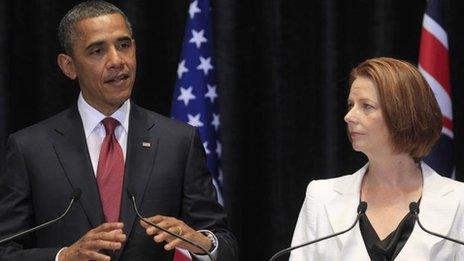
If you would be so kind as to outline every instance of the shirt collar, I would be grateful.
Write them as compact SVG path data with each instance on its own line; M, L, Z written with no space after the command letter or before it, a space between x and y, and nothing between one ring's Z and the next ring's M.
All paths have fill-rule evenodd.
M106 116L93 107L87 103L83 97L82 92L79 95L77 106L78 104L78 110L82 120L85 134L87 139L90 135ZM130 99L127 99L122 105L122 106L115 111L110 117L111 117L119 121L125 132L128 133L129 116L130 108Z

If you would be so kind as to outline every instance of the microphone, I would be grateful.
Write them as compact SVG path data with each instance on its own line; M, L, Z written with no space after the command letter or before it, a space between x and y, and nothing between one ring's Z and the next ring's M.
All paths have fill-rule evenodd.
M62 219L66 216L68 212L71 208L74 203L79 200L82 192L80 188L75 188L74 190L73 188L73 193L71 194L69 203L66 209L61 215L54 219L32 228L13 235L4 239L0 240L0 245L2 245L22 236L36 231L46 227Z
M134 209L139 219L148 224L158 229L167 233L172 236L190 244L202 250L208 256L211 261L215 261L210 252L205 249L205 248L194 242L190 240L172 232L153 223L148 220L141 215L138 210L135 199L135 192L133 192L131 188L127 188L127 192L133 204Z
M411 202L409 206L410 211L412 212L420 228L427 233L444 239L447 240L463 245L464 245L464 242L436 233L428 230L429 229L424 228L419 219L419 215L418 217L419 211L419 206L417 202Z
M290 252L296 249L309 245L328 239L345 233L351 230L358 222L361 217L361 216L365 215L365 213L367 209L367 202L363 201L359 203L357 210L357 216L354 222L350 227L345 230L336 233L320 238L295 246L284 249L278 252L272 256L269 260L269 261L273 261L275 260L282 255Z

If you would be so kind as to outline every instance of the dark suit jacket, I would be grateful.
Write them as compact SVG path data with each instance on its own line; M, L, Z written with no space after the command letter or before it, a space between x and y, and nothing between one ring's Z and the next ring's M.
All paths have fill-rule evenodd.
M87 147L81 119L76 106L65 111L49 119L13 134L9 137L5 164L0 175L0 237L2 238L57 217L66 207L73 189L78 188L82 190L82 195L64 219L53 225L12 243L0 247L0 260L53 260L60 247L69 246L90 230L105 222L99 198L99 194ZM128 238L122 250L115 252L112 260L172 260L173 252L167 252L149 236L139 224L127 193L127 187L132 187L137 194L137 203L142 214L147 217L158 214L176 217L182 220L195 229L209 229L219 238L218 260L238 260L236 241L225 224L226 215L221 207L216 201L216 196L206 164L204 152L198 133L194 128L139 107L131 103L123 193L121 207L121 219L124 224L124 231ZM142 146L143 141L151 143L151 148Z

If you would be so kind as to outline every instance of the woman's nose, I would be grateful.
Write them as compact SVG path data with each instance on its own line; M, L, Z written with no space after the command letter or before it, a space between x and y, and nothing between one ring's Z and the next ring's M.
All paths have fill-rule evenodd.
M355 116L354 107L353 107L351 108L350 108L344 117L344 121L347 123L354 123L356 120Z

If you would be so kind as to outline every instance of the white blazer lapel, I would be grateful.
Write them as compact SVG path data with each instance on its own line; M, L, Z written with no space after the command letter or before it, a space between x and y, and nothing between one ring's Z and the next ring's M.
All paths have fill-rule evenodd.
M360 201L360 196L361 182L369 164L366 164L365 166L352 175L341 177L334 183L333 190L339 194L327 203L325 205L328 217L334 233L339 232L346 229L353 224L357 215L357 207ZM346 260L370 260L362 238L358 223L352 230L344 234L337 236L339 240L341 252L341 256Z
M419 218L423 226L429 230L444 235L448 235L451 227L459 204L459 200L455 193L451 182L440 176L426 164L422 163L423 185L422 198L420 204L420 209ZM430 252L433 246L443 239L429 234L422 230L416 222L412 233L396 260L424 260L429 258Z

